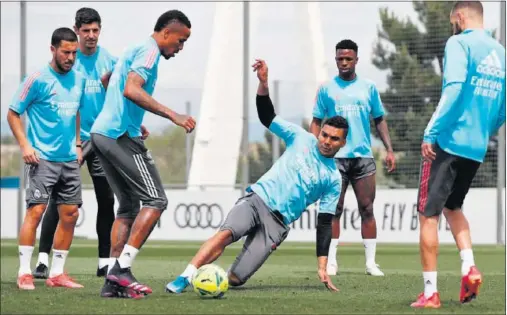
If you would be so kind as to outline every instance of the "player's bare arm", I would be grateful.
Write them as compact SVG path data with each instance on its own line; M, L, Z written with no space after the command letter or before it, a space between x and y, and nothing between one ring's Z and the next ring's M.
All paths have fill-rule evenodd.
M265 61L260 59L256 59L256 61L252 66L254 72L257 72L257 76L259 80L259 84L257 92L258 95L264 96L269 94L268 79L268 69L267 65Z
M112 71L108 72L102 76L100 80L101 80L101 82L104 87L104 89L106 89L107 91L107 89L111 75L112 75Z
M314 117L313 118L310 127L310 131L314 136L318 137L319 133L320 134L322 122L322 119L321 119Z
M188 132L186 133L192 132L196 125L195 121L191 116L183 115L177 113L165 106L159 103L145 91L142 87L145 83L144 79L139 75L133 72L129 72L124 92L124 96L139 106L157 115L168 119L177 125L182 127Z
M8 122L13 134L17 141L19 145L22 152L22 157L25 163L30 164L39 164L39 159L35 151L28 141L25 134L23 124L20 115L11 109L10 108L7 117Z
M80 135L81 126L80 119L80 112L78 111L76 115L76 151L78 163L81 165L83 161L82 155L82 151Z
M375 119L375 125L378 133L386 149L387 153L385 160L388 169L388 173L394 171L396 165L396 161L392 146L390 137L387 123L383 116L382 116Z

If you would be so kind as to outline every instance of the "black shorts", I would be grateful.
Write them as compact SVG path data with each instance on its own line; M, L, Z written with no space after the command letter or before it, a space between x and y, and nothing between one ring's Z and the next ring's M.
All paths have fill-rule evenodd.
M82 145L83 163L86 162L87 164L88 170L91 177L104 177L105 173L96 154L93 149L92 145L91 140L84 140L86 141L82 141Z
M437 145L435 145L436 160L432 161L421 161L420 179L417 206L418 212L427 217L438 216L442 213L444 207L450 210L456 210L462 207L464 200L477 171L480 166L479 162L450 154L444 151Z
M117 216L125 218L135 218L140 210L140 201L143 207L147 207L164 211L167 207L168 202L161 179L153 159L144 144L140 137L130 138L126 133L117 139L110 138L96 133L91 136L93 148L100 161L108 182L119 201L119 207L117 211Z
M352 183L362 178L370 176L376 173L376 166L374 158L336 158L336 164L342 176L342 180L347 182L347 183L351 181Z

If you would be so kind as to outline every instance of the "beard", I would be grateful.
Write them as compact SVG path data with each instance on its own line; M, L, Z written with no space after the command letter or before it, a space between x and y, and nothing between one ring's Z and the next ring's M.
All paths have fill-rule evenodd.
M72 68L73 63L69 65L71 66L69 69L65 69L64 67L64 63L60 63L57 59L55 59L55 63L57 67L61 72L65 73L69 72Z
M454 23L453 26L453 35L458 35L464 31L460 28L460 27L458 23Z

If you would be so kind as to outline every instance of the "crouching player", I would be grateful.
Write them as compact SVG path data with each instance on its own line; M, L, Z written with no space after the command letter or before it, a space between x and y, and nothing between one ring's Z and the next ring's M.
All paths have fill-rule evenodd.
M325 121L318 139L300 127L284 120L275 114L268 90L268 69L265 61L257 60L253 66L259 80L256 104L260 122L276 135L285 141L287 148L285 152L268 171L257 182L247 189L247 195L239 199L228 215L219 232L203 244L186 269L177 279L167 284L166 291L173 293L180 293L188 286L193 275L200 266L214 262L223 252L225 247L246 236L244 247L229 270L229 285L238 286L243 284L257 271L270 255L287 237L290 224L298 219L306 208L320 199L320 208L318 217L317 240L318 274L320 280L329 290L337 291L326 271L328 251L331 238L331 223L341 192L341 176L336 167L334 156L338 150L344 146L348 130L347 120L339 116L335 116Z

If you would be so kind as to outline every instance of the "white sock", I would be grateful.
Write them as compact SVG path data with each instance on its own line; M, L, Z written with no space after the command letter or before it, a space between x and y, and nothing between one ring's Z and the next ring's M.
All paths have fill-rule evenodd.
M32 274L31 267L30 268L31 259L34 248L33 246L24 246L20 245L19 247L18 245L19 252L20 268L19 266L18 276L20 276L26 274Z
M363 242L365 250L366 266L372 267L376 265L375 259L376 249L376 239L363 239Z
M116 263L117 259L116 257L111 257L107 260L109 260L108 264L108 268L107 272L109 275L109 273Z
M186 268L182 274L180 275L183 277L188 278L186 279L191 279L196 271L197 271L197 269L194 265L190 264L188 264Z
M109 264L109 260L111 259L107 258L99 258L98 267L100 269L101 269Z
M431 272L423 272L424 286L424 295L426 298L430 298L433 294L437 292L437 274L436 270Z
M125 245L123 250L118 259L118 262L121 268L126 268L131 267L132 263L136 256L139 251L139 250L129 245Z
M337 265L337 248L339 244L339 239L331 239L331 241L328 253L328 264L333 264Z
M460 256L462 261L462 265L461 270L462 276L466 275L469 273L470 267L475 266L473 251L472 249L464 249L460 251Z
M49 266L49 257L48 253L40 252L39 253L38 257L38 261L37 265L42 264L46 265L44 266Z
M49 277L51 278L60 275L64 273L64 267L67 256L69 252L68 250L61 250L53 249L53 256L50 271Z

